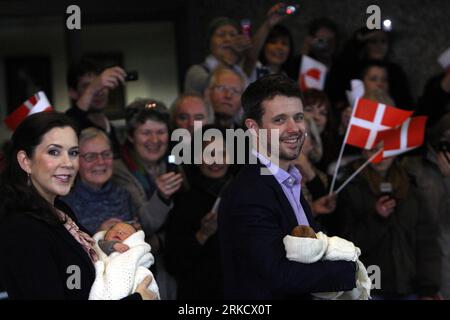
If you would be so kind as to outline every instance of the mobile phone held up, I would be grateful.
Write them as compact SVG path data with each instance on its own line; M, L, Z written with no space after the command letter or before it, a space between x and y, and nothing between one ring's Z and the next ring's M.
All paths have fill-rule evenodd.
M294 4L284 3L283 4L278 10L278 14L283 15L294 15L298 13L299 9L299 5L298 4Z
M251 21L248 19L243 19L240 21L241 29L241 33L246 36L249 37L251 37Z
M138 79L138 72L136 71L126 71L126 74L125 81L137 81Z
M167 171L170 172L181 173L180 166L176 164L176 159L175 155L169 154L167 160Z
M387 196L390 198L394 197L393 196L393 187L391 183L387 182L383 182L381 183L380 184L380 192L381 196Z

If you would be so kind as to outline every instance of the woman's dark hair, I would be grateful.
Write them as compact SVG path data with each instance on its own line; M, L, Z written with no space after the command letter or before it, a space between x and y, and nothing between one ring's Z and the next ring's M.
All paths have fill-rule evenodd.
M335 35L336 39L336 41L339 35L339 30L337 24L332 20L326 17L321 17L313 20L308 24L308 34L313 37L315 37L317 32L321 29L325 28L332 31Z
M358 61L368 59L368 53L367 49L368 45L372 40L371 39L374 33L380 32L384 33L387 37L388 45L388 52L383 60L387 62L391 45L390 44L392 41L392 34L381 30L376 29L372 30L366 27L362 27L355 31L349 40L345 44L339 59L339 61L344 61L348 64L353 64Z
M303 92L303 101L304 107L309 106L313 106L317 104L319 105L324 105L327 111L327 123L324 129L325 130L335 129L335 120L333 116L333 112L330 101L326 93L322 91L315 89L309 89Z
M385 69L389 81L389 72L387 64L385 62L378 60L364 60L361 64L359 72L359 76L361 80L364 79L365 76L370 68L375 67L381 68Z
M89 58L83 57L78 62L71 64L68 70L67 75L67 83L68 87L72 89L77 90L78 82L82 77L88 74L93 74L97 75L101 73L101 69L97 63Z
M254 120L260 124L264 111L262 104L263 101L270 100L278 95L288 97L296 97L302 100L302 95L298 85L296 82L284 75L280 74L274 74L265 76L250 84L242 95L241 101L245 114L244 119L249 118Z
M9 214L23 213L50 224L56 224L60 222L52 205L45 200L32 185L27 185L28 178L27 174L20 166L17 159L17 155L19 151L24 151L29 158L33 158L37 146L42 142L44 135L55 128L69 127L73 129L78 137L78 129L69 117L63 114L54 112L40 112L27 117L17 128L13 134L10 142L6 151L6 161L4 169L0 176L0 219Z
M292 59L293 54L291 53L295 52L294 47L294 43L292 35L288 28L282 25L275 25L272 29L267 37L266 41L260 54L259 59L263 65L267 65L267 60L264 53L264 48L266 44L281 38L285 38L288 40L290 48L288 56L286 60L281 67L281 70L286 71Z
M170 115L168 110L164 103L157 100L145 98L138 98L128 105L126 109L126 122L127 134L132 137L137 127L143 124L148 120L151 120L164 123L167 127L169 133L171 129L170 122Z

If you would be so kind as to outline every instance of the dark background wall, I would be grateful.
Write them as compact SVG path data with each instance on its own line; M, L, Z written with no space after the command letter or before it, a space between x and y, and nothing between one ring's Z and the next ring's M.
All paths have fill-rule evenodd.
M391 54L391 58L402 65L410 79L414 98L420 95L427 79L433 74L442 71L436 59L450 44L450 0L398 0L382 1L360 0L341 0L337 1L329 0L322 1L314 0L293 1L300 5L300 14L283 22L293 33L297 49L301 48L302 41L306 33L306 25L315 17L326 16L337 22L341 30L341 38L346 39L358 28L364 26L368 16L365 11L370 4L380 5L382 18L389 18L393 24L393 34L395 41ZM196 6L196 26L199 30L196 42L204 44L204 31L210 19L219 15L228 15L239 19L244 18L250 18L255 26L259 26L268 9L278 1L258 0L232 1L224 0L205 0L203 1L192 1ZM192 53L192 59L197 62L202 58L202 54Z
M61 16L66 17L65 10L69 4L78 4L82 11L82 24L91 24L124 21L172 20L175 24L178 61L179 86L181 85L184 74L190 64L200 62L204 57L206 49L205 40L206 30L209 22L213 17L226 15L238 19L247 18L251 19L254 29L259 26L268 9L278 1L262 0L215 0L139 1L135 0L119 1L106 0L94 1L78 1L56 0L40 1L12 0L0 0L0 18L27 17L34 19L41 17ZM389 18L393 21L395 41L391 57L403 66L411 81L414 97L420 95L425 81L433 74L439 72L440 68L436 61L438 55L450 45L450 0L391 0L381 1L359 0L327 0L323 1L313 0L294 1L300 5L301 13L285 22L294 35L297 50L300 47L306 32L306 24L316 17L327 16L339 23L342 39L346 38L357 28L364 25L367 18L366 9L371 4L380 5L382 17ZM77 40L76 31L67 31L69 61L77 57L82 50L76 51L83 46Z

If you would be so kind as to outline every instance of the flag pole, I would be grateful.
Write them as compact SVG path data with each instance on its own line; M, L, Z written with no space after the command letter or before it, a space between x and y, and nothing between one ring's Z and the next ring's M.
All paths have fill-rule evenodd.
M351 125L351 120L353 119L355 111L359 101L359 97L357 100L356 98L355 104L354 104L351 117L347 126L346 133L343 142L341 146L340 152L335 169L329 193L330 196L333 192L338 172L342 158L344 149L345 149L345 145L348 137L350 125Z
M334 172L332 181L329 193L330 196L333 192L333 190L335 185L336 179L340 165L343 154L344 148L345 150L345 145L346 137L345 137L342 144L336 166ZM349 123L350 125L350 122Z
M384 150L382 149L381 149L373 155L358 169L337 189L335 193L336 194L337 194L357 175L376 157Z

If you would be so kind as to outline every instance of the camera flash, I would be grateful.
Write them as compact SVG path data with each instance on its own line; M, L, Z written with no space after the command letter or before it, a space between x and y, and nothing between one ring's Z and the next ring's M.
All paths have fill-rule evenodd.
M391 31L392 29L392 24L391 20L387 19L383 21L383 29L386 31Z
M169 155L168 157L168 161L169 163L174 164L175 162L175 155Z
M291 15L289 14L293 14L296 10L295 6L291 6L293 5L289 6L286 8L286 14Z

